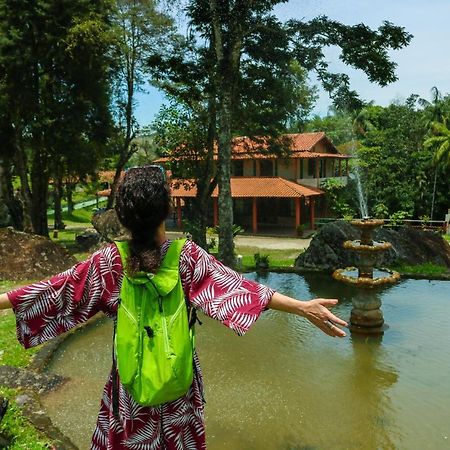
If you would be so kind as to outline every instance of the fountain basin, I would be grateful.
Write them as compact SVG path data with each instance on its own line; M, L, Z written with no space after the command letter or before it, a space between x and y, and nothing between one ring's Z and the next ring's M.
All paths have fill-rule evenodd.
M352 241L345 241L343 245L344 248L350 250L362 252L382 252L386 251L392 247L392 244L388 242L382 241L379 242L373 241L371 245L366 244L362 244L360 240L356 240Z
M373 269L373 277L367 276L359 276L360 269L353 267L349 267L344 269L338 269L334 271L332 276L336 280L360 287L374 287L396 283L400 279L400 275L398 272L387 269Z
M206 425L209 450L281 450L305 448L316 449L448 449L450 390L449 364L450 358L450 329L447 318L450 313L449 281L404 280L389 289L380 289L377 294L389 316L389 331L382 337L353 335L343 339L331 339L302 318L271 310L265 312L248 334L240 338L219 323L206 319L197 330L197 346L205 378L206 394ZM47 395L43 401L53 421L82 449L88 449L97 418L100 396L111 366L112 322L107 322L69 337L55 356L48 370L71 378L60 389ZM341 300L332 312L344 318L349 316L355 298L371 297L376 291L361 289L331 280L328 274L314 273L304 275L267 273L264 277L253 274L245 275L295 298L335 297ZM339 405L339 420L335 419L337 410L329 405Z
M373 245L372 235L374 229L379 227L384 224L384 220L380 219L358 219L350 221L350 224L357 228L361 231L361 244L370 246Z

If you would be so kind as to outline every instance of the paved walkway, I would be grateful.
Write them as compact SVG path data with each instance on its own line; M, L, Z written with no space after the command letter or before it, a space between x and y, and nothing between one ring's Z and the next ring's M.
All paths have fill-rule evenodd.
M300 250L308 248L308 247L312 239L304 239L288 237L277 237L240 235L242 236L236 236L235 243L237 247L253 247L261 249L282 250ZM184 236L181 232L168 231L166 233L169 238L175 238Z

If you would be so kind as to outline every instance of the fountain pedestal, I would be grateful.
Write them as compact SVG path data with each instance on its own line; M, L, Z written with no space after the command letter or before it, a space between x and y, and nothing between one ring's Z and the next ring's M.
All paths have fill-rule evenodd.
M385 327L383 315L381 308L381 302L374 288L382 285L395 283L400 277L399 273L391 271L374 269L379 255L391 247L391 244L387 242L377 242L373 241L372 236L374 229L385 223L381 220L377 220L365 219L352 221L351 224L361 230L361 240L357 241L345 241L344 248L358 253L359 257L359 261L358 268L353 267L344 269L338 269L333 273L333 277L337 280L363 288L352 300L353 308L351 312L350 323L350 331L368 334L383 334Z
M380 334L384 329L384 319L381 307L381 301L376 293L365 290L357 294L352 300L352 308L350 320L351 327L351 331L358 331L370 334Z

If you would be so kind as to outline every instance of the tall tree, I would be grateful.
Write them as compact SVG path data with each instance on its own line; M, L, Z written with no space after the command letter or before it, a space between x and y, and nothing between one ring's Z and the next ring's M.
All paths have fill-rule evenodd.
M153 58L149 60L154 80L169 96L182 106L181 116L165 115L169 119L165 126L158 126L159 135L164 138L170 133L172 138L176 137L186 139L186 142L172 140L172 148L168 155L176 158L176 166L179 173L191 174L197 189L195 204L196 217L191 217L191 222L195 222L194 227L196 238L201 243L207 244L205 234L211 193L216 185L216 165L214 160L217 149L217 114L219 99L214 71L215 61L215 50L210 39L203 45L197 35L191 35L187 39L179 38L173 50L169 52L167 58ZM313 104L314 90L306 83L306 73L292 57L285 52L270 60L265 57L270 52L274 53L274 46L283 47L285 41L275 42L261 30L260 44L254 43L242 65L240 76L239 93L240 102L233 112L232 122L234 133L251 136L259 143L265 146L269 145L269 151L283 152L287 143L279 137L290 121L303 121Z
M48 187L53 167L65 145L70 145L71 151L76 154L80 140L91 142L98 137L100 142L104 126L109 117L108 86L108 67L107 50L109 37L108 30L109 0L101 0L93 4L85 0L39 0L31 3L24 0L0 0L0 69L2 73L1 89L14 133L15 167L21 179L21 187L25 208L30 219L32 232L48 236L47 212L48 200Z
M116 0L116 7L113 21L116 32L116 39L113 46L113 54L115 61L115 72L114 107L117 130L116 141L110 150L116 159L114 178L111 187L111 191L106 208L113 208L116 189L125 165L138 148L133 142L140 128L135 116L136 100L136 93L143 89L146 77L146 61L153 53L163 52L172 32L172 20L165 14L158 10L158 0Z
M396 64L389 59L388 50L401 48L408 44L412 36L399 27L386 22L377 30L372 30L364 24L347 26L322 16L307 22L291 20L283 24L273 14L273 7L284 1L276 0L259 0L250 2L245 0L192 0L189 5L188 14L195 29L214 44L216 62L214 71L218 100L217 116L218 126L219 165L218 170L220 225L219 246L219 257L228 264L233 263L233 250L232 227L233 219L230 182L230 165L232 141L234 129L233 118L241 100L239 92L243 63L251 52L257 52L260 47L268 48L268 41L273 45L268 52L259 58L269 64L284 53L295 58L306 71L314 71L317 75L337 106L341 108L351 108L360 107L361 103L356 93L350 89L349 78L346 74L330 72L323 50L327 46L338 46L341 50L340 58L344 63L364 71L371 81L384 85L397 79L394 72Z

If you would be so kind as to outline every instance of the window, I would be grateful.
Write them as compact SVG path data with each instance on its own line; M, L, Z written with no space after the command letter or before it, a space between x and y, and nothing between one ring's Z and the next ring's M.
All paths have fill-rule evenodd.
M321 178L325 178L326 176L326 161L322 159L320 160L319 173L319 177Z
M235 176L243 176L244 168L243 160L236 160L238 161L233 161L232 166L232 175Z
M273 161L265 159L261 159L260 162L260 176L273 176Z
M315 160L311 158L309 159L308 160L308 176L310 176L314 177L315 175Z

